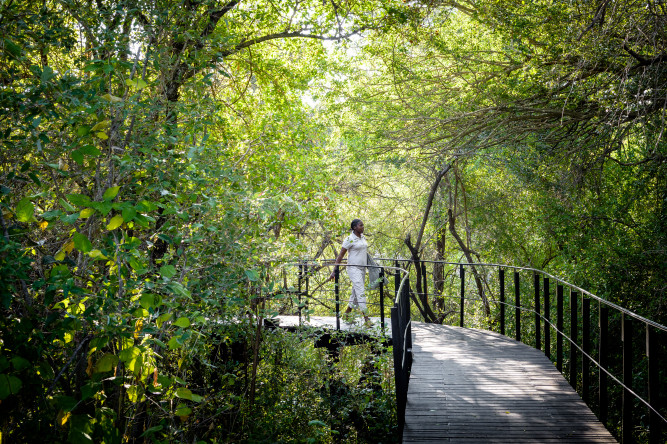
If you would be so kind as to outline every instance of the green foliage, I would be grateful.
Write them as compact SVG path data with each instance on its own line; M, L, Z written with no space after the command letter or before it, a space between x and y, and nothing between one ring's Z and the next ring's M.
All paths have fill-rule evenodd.
M300 2L92 2L16 0L1 6L0 119L0 432L7 441L101 442L148 441L392 441L395 428L390 369L385 352L373 349L354 350L335 363L310 345L313 338L259 333L254 323L278 309L261 309L262 295L275 294L282 278L274 266L286 258L333 256L352 215L366 220L374 251L390 257L405 256L404 235L419 228L433 172L452 162L453 169L440 188L426 232L423 254L459 260L463 248L446 233L457 230L478 260L501 261L544 267L659 321L664 309L665 249L664 92L662 15L633 3L606 12L601 21L593 4L582 2L397 2L386 0L340 3L311 0ZM444 271L442 293L454 286L453 270Z

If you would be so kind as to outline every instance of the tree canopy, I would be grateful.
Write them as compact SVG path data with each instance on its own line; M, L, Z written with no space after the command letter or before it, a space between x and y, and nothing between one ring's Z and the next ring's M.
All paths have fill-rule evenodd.
M387 354L372 346L333 362L301 337L261 332L262 319L294 308L295 301L279 291L291 262L335 257L352 218L364 219L374 254L392 259L435 260L507 263L545 269L660 323L667 323L667 200L665 122L667 103L667 4L657 0L545 1L471 0L263 1L7 0L0 5L0 135L0 440L21 441L87 442L356 441L391 440L395 424ZM444 268L434 268L432 279L438 296L415 298L419 315L427 322L448 322L452 314L445 299ZM474 269L475 289L486 300L484 316L490 316L490 296L483 271ZM265 303L269 297L280 295L278 306Z

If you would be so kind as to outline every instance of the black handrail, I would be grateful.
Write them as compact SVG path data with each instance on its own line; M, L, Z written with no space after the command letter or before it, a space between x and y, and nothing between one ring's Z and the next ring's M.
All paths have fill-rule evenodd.
M609 427L610 416L609 399L609 381L613 381L622 390L621 433L624 443L632 442L636 416L632 405L637 401L648 409L650 443L664 442L662 429L667 429L667 420L661 403L660 378L661 359L658 335L667 331L667 327L614 304L562 279L538 269L491 263L469 263L437 261L420 261L424 263L455 266L458 271L461 289L458 325L465 326L465 304L483 301L500 306L499 315L500 333L505 335L507 307L514 308L514 335L517 340L522 341L522 330L534 333L535 347L541 350L553 361L561 372L565 371L572 386L579 390L586 403L591 403L591 364L598 369L598 392L596 409L601 422ZM391 310L398 417L400 427L404 424L405 403L411 365L410 302L409 278L406 270L394 259L394 267L384 267L396 271L394 305ZM472 298L465 284L466 267L498 268L499 292L500 300L484 297ZM633 390L634 376L633 355L636 341L633 337L637 321L644 325L648 381L646 387ZM623 344L622 377L613 375L610 349L609 309L621 314L621 339ZM533 302L523 307L520 272L533 273ZM514 270L514 304L505 301L505 270ZM307 279L309 266L323 268L333 266L332 260L317 262L301 262L300 277ZM597 337L591 327L591 301L597 301ZM552 282L556 284L556 321L551 320ZM534 316L534 326L522 325L522 313ZM384 331L384 289L381 285L380 307ZM425 293L417 296L450 298L454 297L435 293ZM564 300L569 296L570 305L569 316L565 317ZM564 340L569 344L569 361L564 360ZM338 279L336 285L336 316L339 317ZM420 276L415 277L426 282L426 267L421 267ZM555 332L555 356L552 356L551 331ZM648 400L636 392L647 392ZM400 264L410 264L411 260L403 259ZM375 258L380 262L391 261L386 258ZM566 321L570 331L565 334ZM489 329L497 324L489 322ZM563 291L569 287L569 295ZM598 347L592 349L594 341ZM399 273L405 273L402 279Z
M385 332L384 309L384 285L385 269L395 271L395 297L393 305L390 310L391 316L391 323L396 401L397 405L397 417L399 428L399 435L402 435L405 417L410 370L412 365L412 343L410 293L410 284L408 271L402 268L396 262L395 266L385 266L380 268L380 283L379 281L381 329ZM310 261L303 261L292 264L283 264L297 267L297 287L299 322L302 323L302 307L306 307L308 299L318 299L309 294L309 278L311 274L308 268L323 265ZM340 281L339 266L353 266L346 264L337 264L334 269L334 283L336 330L340 331ZM324 262L324 267L335 266L331 261ZM319 290L319 286L311 291L313 292ZM367 264L366 268L376 268ZM290 293L288 289L283 289L285 293Z
M551 330L556 332L556 367L563 371L563 339L570 343L570 352L568 370L569 381L574 388L579 390L584 400L590 402L590 389L591 363L599 369L598 403L600 420L607 426L609 422L608 408L609 404L608 379L613 381L622 389L621 434L624 443L634 442L633 434L636 417L633 407L636 400L647 408L649 419L649 443L665 443L662 429L667 428L667 415L662 411L659 368L662 368L658 335L667 331L667 327L630 311L597 296L577 286L543 271L528 267L519 267L500 264L433 261L420 261L424 263L451 265L458 268L461 288L459 325L464 326L464 302L484 301L484 298L474 299L466 295L465 282L465 267L491 267L499 269L498 280L503 283L499 301L486 298L486 302L515 308L516 339L521 341L521 312L530 312L534 317L534 331L535 347L541 350L551 359ZM623 345L623 379L614 376L610 369L609 336L609 309L615 309L621 316L621 338ZM634 369L634 345L637 341L633 337L637 320L644 325L648 380L646 386L639 390L633 388L636 373ZM534 303L531 308L521 307L520 271L533 272ZM598 360L592 354L591 306L590 300L598 302ZM508 304L504 299L504 269L514 270L515 304ZM570 330L569 335L564 334L563 287L569 287L570 313L569 320ZM551 295L550 282L556 282L557 317L555 326L550 317ZM501 309L499 323L504 334L505 310ZM648 395L648 401L636 392L644 390ZM420 296L451 297L431 293ZM422 266L418 273L426 273L426 268ZM426 279L422 274L418 279ZM539 290L542 281L543 291ZM540 313L543 304L544 314Z

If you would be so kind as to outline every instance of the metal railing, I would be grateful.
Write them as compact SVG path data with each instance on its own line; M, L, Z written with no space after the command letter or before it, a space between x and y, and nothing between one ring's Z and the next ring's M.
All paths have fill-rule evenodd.
M648 429L650 443L663 443L667 422L662 400L660 371L664 366L660 355L664 353L666 344L659 338L667 331L667 327L603 299L575 285L537 269L490 263L469 263L434 261L420 261L431 266L431 277L425 267L411 267L413 261L378 258L379 263L393 262L393 266L382 266L393 273L395 282L394 300L391 309L393 351L399 428L403 426L409 376L412 361L411 312L424 300L436 302L440 322L492 329L543 350L612 433L618 433L614 425L621 423L620 436L624 444L635 442L637 421L640 415ZM310 284L311 270L330 269L334 261L294 263L299 268L298 277L299 313L308 306L308 300L315 300ZM379 287L379 299L367 304L378 309L384 331L386 287L382 283ZM337 326L340 330L340 303L341 283L337 272L333 288ZM513 272L513 302L507 299L506 271ZM645 353L639 353L637 346L642 328ZM418 285L421 293L412 290L410 275ZM621 396L621 411L609 407L618 404L615 398ZM433 271L440 266L440 277ZM525 279L525 274L530 274L532 279ZM636 406L643 406L643 414ZM472 279L474 285L465 285ZM551 310L555 308L555 320Z
M660 370L664 368L665 341L660 338L667 331L667 327L630 311L564 280L538 269L500 264L421 261L435 266L450 267L449 279L451 284L458 277L460 292L458 310L449 308L448 313L458 315L458 326L466 326L465 314L470 303L488 304L494 310L492 316L482 318L487 327L507 336L507 321L513 321L514 338L525 343L534 341L533 345L551 359L589 406L593 408L601 422L615 433L615 425L620 419L621 427L620 436L624 444L637 441L636 425L642 410L649 419L643 421L648 427L648 442L652 443L667 443L664 433L667 428L667 415L662 404L663 392ZM413 267L420 272L414 279L421 280L425 294L413 294L413 299L419 300L419 296L452 300L453 297L443 293L428 293L426 267ZM507 301L505 275L507 270L513 271L514 302ZM614 382L621 398L621 411L611 411L610 407L619 404L610 400L614 393L609 382ZM475 283L477 298L466 287L466 269L474 272ZM532 273L532 285L521 278L522 273ZM514 317L507 318L506 307L514 309ZM483 269L498 271L493 276L479 271ZM641 341L646 346L643 354L636 347ZM620 347L613 348L611 342L620 342ZM553 302L555 302L555 321L552 315ZM435 276L431 275L431 284L435 287ZM497 293L489 281L497 283ZM566 301L570 310L564 311ZM597 381L592 380L593 375L597 373ZM480 286L485 295L479 295ZM570 352L565 354L566 345ZM593 301L598 307L591 307ZM593 396L593 388L598 396Z
M367 315L379 314L382 334L386 332L385 321L385 300L387 296L384 283L386 271L392 271L395 279L395 289L393 301L390 307L395 389L397 406L397 416L399 428L401 435L404 423L410 371L412 363L412 344L411 323L410 284L408 271L396 265L380 267L377 302L366 301L369 306L379 308L379 313L368 311ZM350 265L339 263L337 267L332 261L315 262L309 261L304 261L285 265L298 268L296 286L291 289L285 281L285 293L295 296L298 302L296 309L301 324L304 310L307 314L314 310L309 309L308 300L315 301L329 311L335 313L337 331L341 331L340 320L340 304L341 284L339 266L345 267ZM312 293L318 290L328 282L328 270L334 265L334 298L316 298ZM311 280L317 276L322 270L326 270L325 277L319 276L319 283L311 290ZM334 308L326 306L325 302L331 302L335 303ZM366 265L361 267L370 268L378 268Z

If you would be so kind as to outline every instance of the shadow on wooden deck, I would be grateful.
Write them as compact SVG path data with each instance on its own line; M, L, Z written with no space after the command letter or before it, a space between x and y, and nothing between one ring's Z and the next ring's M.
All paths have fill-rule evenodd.
M566 443L616 443L616 441L542 352L507 337L488 331L419 323L413 323L413 363L409 386L403 443L441 442L482 443L551 442Z

